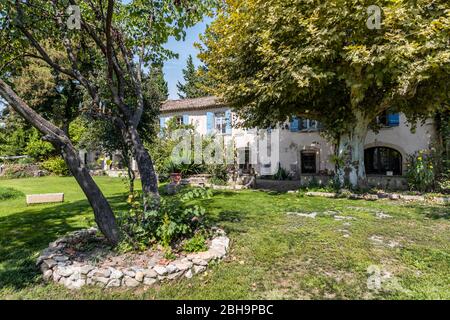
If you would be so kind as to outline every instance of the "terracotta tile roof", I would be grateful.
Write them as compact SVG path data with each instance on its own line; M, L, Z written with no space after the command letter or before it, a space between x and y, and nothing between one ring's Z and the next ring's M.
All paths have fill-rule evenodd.
M161 113L167 113L179 111L203 110L212 108L223 107L224 105L217 97L213 96L206 97L189 99L173 100L168 100L163 103L161 109Z

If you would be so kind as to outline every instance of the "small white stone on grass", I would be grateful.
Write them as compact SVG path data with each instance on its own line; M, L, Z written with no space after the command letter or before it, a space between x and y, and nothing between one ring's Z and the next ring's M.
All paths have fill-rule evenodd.
M295 216L310 218L315 219L317 215L317 212L307 213L291 212L287 212L288 215L297 215Z

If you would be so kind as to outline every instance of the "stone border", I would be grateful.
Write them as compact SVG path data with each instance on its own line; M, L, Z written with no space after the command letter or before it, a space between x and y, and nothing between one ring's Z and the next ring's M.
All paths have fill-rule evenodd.
M359 199L375 201L381 199L399 200L410 201L429 201L434 202L440 204L446 204L450 203L450 197L429 197L418 195L406 195L394 193L389 193L367 194L355 194L351 193L347 195L343 194L341 195L337 193L325 192L306 192L305 195L310 196L324 197L333 198L346 198L354 200L358 200Z
M70 289L79 289L86 285L96 285L104 288L127 287L150 286L162 281L178 279L183 276L190 278L195 274L200 273L206 270L208 265L211 261L223 259L229 250L230 240L222 229L216 229L216 236L212 239L210 247L207 251L203 252L188 254L171 262L167 265L157 265L144 269L136 267L122 268L98 268L88 263L73 262L63 251L73 242L84 238L96 236L97 232L96 228L90 229L76 231L49 244L49 247L43 251L37 260L37 266L41 269L45 281L52 281L62 284Z

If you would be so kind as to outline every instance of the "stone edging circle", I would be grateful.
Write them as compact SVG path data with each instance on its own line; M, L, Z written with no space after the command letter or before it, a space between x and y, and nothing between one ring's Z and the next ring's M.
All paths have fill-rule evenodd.
M152 267L145 269L136 267L120 268L99 268L86 262L82 263L75 261L71 261L70 258L64 251L71 243L81 239L95 236L98 231L95 227L88 229L76 231L49 244L49 247L43 251L37 260L37 265L43 273L45 281L52 281L62 284L70 289L79 289L86 285L96 285L104 288L150 286L162 281L178 279L183 276L190 278L195 274L204 272L211 261L224 259L229 249L230 240L226 235L224 231L220 229L216 229L215 234L207 251L203 252L187 254L165 265L158 264Z

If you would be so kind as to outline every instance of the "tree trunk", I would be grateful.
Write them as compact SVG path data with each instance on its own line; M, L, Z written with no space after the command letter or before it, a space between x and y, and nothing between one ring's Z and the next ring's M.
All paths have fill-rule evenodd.
M59 128L49 121L45 119L39 114L27 105L5 82L0 79L0 94L16 112L44 135L45 140L51 142L56 149L61 151L63 157L71 172L82 189L93 209L96 222L99 228L110 243L114 245L118 243L119 239L119 234L114 215L112 210L108 202L86 169L81 166L81 161L78 154L64 131Z
M158 181L151 157L147 151L144 146L137 130L134 126L130 125L128 128L128 132L130 140L133 150L133 154L137 164L141 179L142 189L143 193L148 198L148 202L154 200L158 205L159 200Z
M337 153L342 162L338 167L337 171L339 179L341 185L348 185L354 188L358 187L362 188L366 188L368 184L365 170L364 159L364 145L370 121L357 113L355 126L347 133L340 136Z
M79 157L78 153L74 148L71 143L61 146L61 153L71 173L75 178L81 188L86 196L90 204L94 211L95 220L100 230L112 245L116 245L119 240L119 232L113 212L107 200L91 176L86 168L81 165L81 160Z

